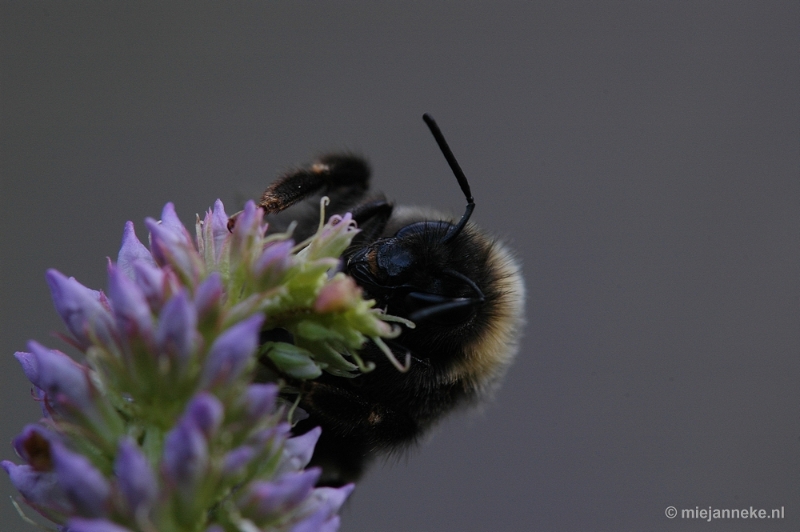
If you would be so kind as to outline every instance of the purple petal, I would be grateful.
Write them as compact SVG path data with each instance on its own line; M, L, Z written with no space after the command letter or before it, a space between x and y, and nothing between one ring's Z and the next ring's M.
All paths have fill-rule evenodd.
M83 349L92 344L92 334L102 343L110 343L114 336L114 329L113 318L107 309L102 305L102 293L86 288L73 278L68 278L56 270L50 268L46 275L55 307L68 328Z
M29 504L45 515L50 511L59 514L69 514L74 512L74 508L68 500L63 490L58 484L55 473L38 471L27 465L19 466L7 460L0 463L7 473L12 483Z
M166 276L165 272L156 266L141 262L133 263L134 279L139 289L147 300L149 306L155 311L160 310L164 303L166 291L165 288Z
M130 279L134 278L134 272L133 267L134 263L141 261L155 267L155 262L149 250L140 242L136 236L133 222L127 221L124 228L122 243L117 260L117 267L123 271Z
M165 206L161 224L151 218L146 218L145 223L151 234L151 244L153 256L158 264L162 265L169 264L194 281L199 277L203 267L202 259L197 251L191 238L185 228L176 217L171 202Z
M13 446L18 456L23 459L34 469L41 472L52 471L53 467L50 449L50 442L58 439L56 435L38 425L27 425L20 434L13 441Z
M140 512L146 513L155 501L158 493L157 481L150 464L147 459L132 439L128 438L121 441L115 463L114 469L118 485L132 514L136 516Z
M109 271L109 294L118 329L124 333L128 338L140 337L146 340L152 338L153 321L151 311L145 296L135 282L130 278L119 268L111 267Z
M257 314L231 327L217 338L209 350L201 381L203 387L231 382L236 379L247 366L258 345L259 333L264 320L264 315Z
M237 218L233 233L234 239L241 241L245 240L247 236L252 234L256 231L263 216L263 211L257 208L255 204L251 199L245 205L244 209Z
M37 383L41 382L40 366L37 357L30 353L20 351L13 354L20 364L25 375L31 383L38 387Z
M220 303L224 292L224 288L221 276L218 272L212 272L198 287L195 294L194 300L198 315L202 317L207 315L218 309Z
M122 526L105 519L93 519L73 518L68 521L65 532L132 532L131 529Z
M221 424L224 414L224 408L221 402L213 395L207 392L199 392L191 401L187 407L185 417L197 426L206 438L210 440L215 435Z
M257 450L259 450L268 445L272 446L277 449L281 448L290 435L291 425L287 423L283 422L275 426L259 430L248 437L248 443ZM280 470L278 473L285 472Z
M329 509L325 507L321 507L312 514L293 526L289 532L335 532L339 529L340 521L339 516Z
M192 244L192 238L178 217L172 202L168 202L162 209L161 220L162 225L183 236L186 242Z
M316 427L302 435L291 438L286 441L284 445L282 460L278 470L279 473L302 470L310 461L316 444L321 433L321 427Z
M19 352L15 353L15 357L21 364L26 375L34 385L44 391L49 402L54 406L59 407L64 406L81 410L87 413L94 409L93 394L93 389L90 382L87 368L76 362L62 352L48 349L34 341L30 341L28 345L31 353Z
M340 488L316 488L297 511L298 513L311 515L293 527L292 532L323 530L336 530L339 525L339 519L336 514L352 492L355 486L351 483Z
M355 489L355 485L351 483L338 488L324 487L314 489L310 499L316 503L323 503L334 513L338 512L341 507L353 491Z
M253 269L256 274L267 287L278 283L284 272L289 269L292 263L292 257L291 252L295 244L293 240L288 240L275 242L268 245L260 256L256 261Z
M225 213L224 206L218 198L215 202L213 212L211 218L211 229L213 237L215 258L215 262L219 262L221 252L224 248L226 241L231 238L231 234L227 227L229 216Z
M279 386L271 384L252 384L248 386L245 397L247 413L248 417L252 420L257 420L273 412L276 402L277 395L279 390Z
M156 341L160 349L174 356L181 361L188 360L195 347L197 316L195 308L184 288L168 301L161 312L156 332Z
M315 483L319 478L321 471L318 467L304 471L288 473L270 482L263 481L253 483L247 494L239 504L244 515L259 520L263 520L278 513L287 511L295 507L305 500L311 492Z
M246 466L254 459L257 454L255 449L250 446L241 446L227 453L223 460L222 472L228 476L233 476L241 474Z
M51 452L58 482L69 501L73 504L80 515L86 517L100 517L106 515L109 498L111 491L109 483L87 458L79 454L70 451L60 443L53 442L51 446Z
M168 433L165 439L162 463L164 471L169 479L173 482L184 492L191 492L206 473L208 462L208 446L203 434L198 427L184 416L175 428Z

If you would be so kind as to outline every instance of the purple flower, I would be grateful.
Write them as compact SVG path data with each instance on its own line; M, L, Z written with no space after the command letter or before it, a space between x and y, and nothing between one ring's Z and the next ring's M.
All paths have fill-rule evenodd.
M62 521L64 516L74 513L75 509L58 483L56 474L51 471L40 471L29 465L17 465L9 461L2 461L1 464L14 486L20 493L28 504L53 521Z
M156 266L155 262L149 250L140 242L136 236L133 222L128 221L125 225L123 233L122 245L118 254L117 263L117 267L125 273L130 278L134 278L134 271L133 267L136 262L141 261L152 266Z
M238 503L244 515L256 521L263 521L280 513L288 511L297 506L306 499L312 490L321 473L320 469L315 468L304 471L287 473L274 480L267 482L256 482L252 484L247 493Z
M221 402L214 396L207 392L199 392L192 400L187 409L185 416L200 429L206 439L210 440L216 433L223 420L224 412L224 408Z
M14 355L20 363L26 376L34 385L45 393L47 404L56 409L59 413L67 415L81 413L86 414L95 413L94 402L94 389L90 382L87 368L76 362L62 352L48 349L34 341L30 341L28 345L31 353L18 352Z
M191 492L205 473L208 465L208 447L201 431L191 423L181 423L167 434L162 462L165 472L171 481L183 492Z
M323 507L293 526L290 532L335 532L339 529L340 521L339 516L334 514L330 509Z
M67 526L64 532L132 532L131 529L124 527L105 519L93 519L73 518L68 521Z
M213 432L221 419L222 411L222 406L216 398L210 394L202 393L194 398L174 429L167 434L165 441L162 462L162 466L166 474L182 493L188 494L195 490L207 471L209 455L207 435Z
M253 269L256 276L259 277L263 286L273 286L279 282L283 274L292 265L292 257L291 252L295 245L294 241L290 239L271 243L267 246L255 262Z
M286 441L283 451L283 460L278 472L281 473L291 471L296 471L304 468L310 461L316 444L321 434L321 427L316 427L302 435L291 438Z
M24 460L35 470L44 472L53 470L52 459L50 453L50 442L58 440L56 435L42 427L37 425L27 425L20 434L13 441L13 446L18 456Z
M103 299L100 292L88 289L73 278L68 278L54 269L49 269L46 275L55 307L64 322L77 341L80 348L85 350L92 343L94 338L103 343L110 343L115 335L113 319L109 311L102 303Z
M220 335L211 346L203 371L201 385L206 388L230 382L237 378L246 367L258 345L258 336L265 316L258 314L236 324Z
M153 320L150 308L144 295L134 281L120 268L110 266L109 271L109 294L118 329L129 338L139 337L145 340L152 339Z
M167 273L156 266L141 261L133 263L134 280L144 296L152 310L156 312L160 310L166 298L167 292Z
M226 454L223 460L222 470L224 474L230 477L234 477L243 473L245 468L248 466L257 455L257 452L255 448L251 446L242 446L233 450Z
M199 285L195 293L194 300L198 315L203 319L214 319L218 313L220 304L224 294L224 287L221 276L218 272L213 272Z
M134 515L148 511L155 501L158 494L158 488L157 481L150 464L137 445L129 438L125 438L120 443L114 469L118 485L128 507Z
M355 486L351 483L340 488L316 488L303 503L302 507L297 511L309 515L293 527L290 532L304 532L337 531L339 526L339 518L336 514L352 492Z
M246 403L247 415L252 422L262 418L270 413L274 410L279 387L274 384L252 384L247 387L245 399Z
M261 221L263 217L263 211L251 200L246 203L243 211L238 216L232 234L232 241L231 245L233 250L242 256L246 256L249 250L249 246L255 237L265 233L266 227L261 225Z
M184 288L170 299L161 311L156 332L156 342L161 351L169 354L179 361L186 361L194 351L195 343L197 317L195 307Z
M169 264L179 272L185 281L194 282L198 280L204 268L202 259L195 248L192 239L176 215L172 203L167 203L163 209L161 223L151 218L147 218L145 223L151 234L151 244L153 256L158 264L163 266Z
M214 255L215 263L218 263L226 242L230 240L230 232L227 226L229 217L225 212L224 207L221 201L217 199L210 217L210 221L212 241L214 245Z
M78 514L85 517L101 517L106 515L108 507L111 490L110 484L88 459L81 455L68 450L65 446L57 442L51 442L51 453L55 471L59 486L63 489L67 498L76 509Z
M337 247L346 246L355 231L351 217L333 217L302 254L294 254L294 242L280 235L267 237L261 209L249 201L231 233L221 201L197 225L197 241L191 238L170 204L165 205L160 222L148 218L150 251L136 238L133 223L127 222L116 264L108 263L108 297L52 269L46 274L53 301L72 338L65 339L86 354L85 364L32 341L28 351L15 354L44 408L46 418L41 425L27 425L12 445L25 464L1 463L25 502L55 523L60 532L131 532L141 530L203 530L217 532L237 525L270 527L281 531L331 531L338 527L336 512L353 487L338 490L314 489L321 470L306 469L321 431L317 428L292 439L284 408L276 408L280 389L277 384L253 384L253 371L266 313L270 316L270 326L292 327L299 318L303 322L291 331L297 339L327 337L331 313L361 312L353 322L377 319L369 304L341 280L332 283L327 270L339 263ZM318 375L325 363L315 353L284 343L294 350L287 354L276 348L270 356L281 371L300 379Z

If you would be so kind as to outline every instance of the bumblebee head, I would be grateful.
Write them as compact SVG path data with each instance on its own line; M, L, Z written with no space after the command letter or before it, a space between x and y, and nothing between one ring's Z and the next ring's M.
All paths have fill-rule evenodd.
M382 239L358 252L348 260L348 268L355 279L373 295L388 307L388 311L415 322L428 321L436 324L452 326L467 323L485 301L484 293L470 276L461 272L458 264L470 257L458 252L457 245L475 206L468 182L437 124L430 115L426 114L422 118L428 126L452 170L467 201L466 210L457 224L444 221L417 221L400 228L393 237Z
M455 225L442 221L418 221L402 227L393 237L381 239L358 251L348 259L347 266L348 272L367 292L368 297L375 298L389 313L406 318L416 323L452 327L467 324L473 319L486 299L483 291L473 277L477 274L475 266L464 268L470 260L477 258L469 234L460 230L455 239L450 237L456 229Z

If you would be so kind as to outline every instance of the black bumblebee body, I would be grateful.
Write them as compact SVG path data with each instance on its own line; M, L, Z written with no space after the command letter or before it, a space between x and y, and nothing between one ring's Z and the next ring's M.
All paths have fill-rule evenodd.
M400 361L407 354L408 370L401 373L375 344L368 343L359 354L365 362L375 363L375 370L350 379L325 373L313 381L295 383L302 389L300 407L310 415L293 428L298 434L320 425L323 430L311 464L323 467L322 484L339 485L357 479L373 456L405 448L445 414L458 406L475 402L493 390L516 353L523 313L524 287L519 267L506 247L467 222L474 206L466 179L432 119L424 116L455 173L468 202L467 210L458 223L433 210L396 206L369 191L369 167L363 159L347 154L326 155L309 167L290 172L272 184L259 201L267 213L271 232L284 229L288 220L298 221L295 236L299 241L313 234L319 224L319 200L322 195L330 197L329 214L352 213L361 231L343 255L340 267L364 289L364 295L389 313L415 322L416 328L404 328L400 336L387 343ZM281 216L274 215L298 202L298 206Z

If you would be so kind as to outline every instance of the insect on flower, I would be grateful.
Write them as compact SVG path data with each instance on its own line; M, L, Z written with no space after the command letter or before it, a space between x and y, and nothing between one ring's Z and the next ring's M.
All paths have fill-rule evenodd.
M299 395L299 405L309 415L292 429L299 434L321 425L323 431L311 464L323 466L322 484L340 485L358 478L373 456L407 447L437 420L460 405L476 402L494 389L516 353L523 316L524 285L518 264L507 247L469 222L475 204L467 180L434 120L426 113L425 120L451 168L467 201L465 212L457 221L433 210L395 205L369 188L370 169L364 159L345 153L325 155L308 167L289 172L267 187L258 204L266 211L271 231L282 231L296 221L295 236L301 240L316 232L318 217L314 207L323 195L330 198L330 212L352 217L360 231L341 255L339 270L363 290L363 297L404 323L400 336L391 340L374 339L355 354L369 371L357 376L327 372L310 381L301 382L288 378ZM261 336L270 346L286 345L293 340L282 331L271 330ZM322 308L335 304L337 285L331 285L318 304ZM232 219L229 226L236 226L240 221Z

